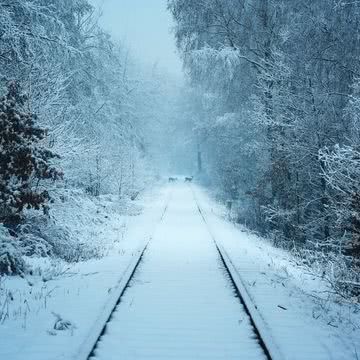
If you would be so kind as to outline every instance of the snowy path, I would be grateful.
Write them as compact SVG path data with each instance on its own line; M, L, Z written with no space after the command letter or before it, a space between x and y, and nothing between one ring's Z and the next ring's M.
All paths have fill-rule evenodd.
M140 266L108 325L105 333L98 343L93 359L101 360L122 359L245 359L266 359L263 351L259 345L249 320L239 300L234 295L231 283L227 277L216 249L196 206L190 187L179 185L174 187L172 198L163 222L157 230Z

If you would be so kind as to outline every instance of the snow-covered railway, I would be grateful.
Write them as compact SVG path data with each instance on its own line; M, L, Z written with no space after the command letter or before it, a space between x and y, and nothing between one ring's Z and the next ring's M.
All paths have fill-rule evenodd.
M253 305L242 280L237 273L227 253L214 239L199 206L194 197L190 186L175 185L172 197L167 213L149 245L144 253L140 253L119 296L116 306L104 325L100 335L94 342L88 358L92 360L131 359L257 359L281 359L264 322Z

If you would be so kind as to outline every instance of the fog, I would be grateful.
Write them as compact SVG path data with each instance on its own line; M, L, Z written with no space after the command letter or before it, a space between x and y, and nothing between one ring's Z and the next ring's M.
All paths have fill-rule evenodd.
M103 28L110 32L113 37L125 43L130 49L135 56L145 63L150 64L155 64L164 69L169 73L178 78L182 76L182 67L180 59L175 46L174 36L172 32L172 28L174 24L170 13L167 9L166 0L92 0L93 4L101 10L102 14L100 21Z
M156 103L152 102L150 113L142 112L147 115L144 138L147 153L151 156L154 166L160 174L192 173L196 163L196 155L192 152L193 145L190 138L191 126L184 117L184 105L183 101L184 87L184 78L180 56L176 48L175 37L173 29L175 25L171 13L167 10L167 0L92 0L100 13L100 25L125 47L129 50L133 60L141 64L146 69L152 73L149 80L158 87L153 91L159 91L160 97Z

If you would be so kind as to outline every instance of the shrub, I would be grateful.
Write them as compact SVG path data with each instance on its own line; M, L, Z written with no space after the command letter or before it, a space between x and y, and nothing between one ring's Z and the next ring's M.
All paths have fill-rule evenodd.
M0 274L14 275L23 273L25 269L25 263L22 257L21 251L17 248L16 243L12 237L9 232L4 226L0 225Z

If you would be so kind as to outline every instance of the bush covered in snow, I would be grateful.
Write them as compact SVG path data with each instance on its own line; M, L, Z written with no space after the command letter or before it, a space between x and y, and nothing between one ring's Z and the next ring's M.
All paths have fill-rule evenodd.
M31 264L38 258L48 258L56 261L60 259L68 263L73 263L101 257L107 254L115 242L121 238L122 227L124 220L124 213L137 215L140 210L139 206L132 202L127 203L121 202L117 197L112 195L96 197L91 196L80 190L67 190L61 189L61 195L54 193L52 205L48 215L45 215L33 210L26 210L22 222L11 230L12 236L6 227L0 225L0 273L12 275L21 274L31 269Z
M22 274L25 269L25 263L23 259L22 260L22 255L21 251L17 248L17 243L14 238L10 235L8 230L4 226L0 225L0 274L6 274L11 275Z
M360 262L351 257L340 252L328 251L321 251L318 249L314 249L310 250L305 248L293 248L292 253L295 257L297 263L307 268L308 272L323 279L328 287L328 295L339 300L350 301L354 303L360 303Z
M41 215L37 212L30 210L25 213L26 217L23 223L17 227L19 248L26 257L45 257L58 258L71 263L102 257L107 252L109 247L115 241L106 233L111 226L120 227L123 209L126 208L127 214L133 211L115 196L104 196L94 197L81 190L61 190L60 194L54 193L52 205L48 215Z

